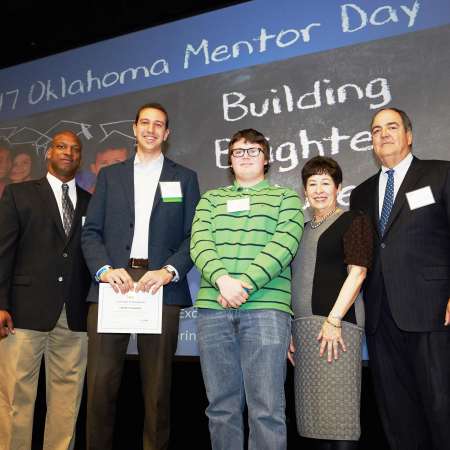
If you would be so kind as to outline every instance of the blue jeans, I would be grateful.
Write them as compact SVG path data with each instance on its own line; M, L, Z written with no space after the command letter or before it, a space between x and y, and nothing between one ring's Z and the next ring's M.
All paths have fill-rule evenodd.
M198 339L200 359L209 405L206 410L213 450L241 450L244 446L244 436L243 413L246 400L248 408L249 430L248 450L285 450L287 445L286 438L284 382L286 375L286 356L290 338L291 318L287 313L274 310L215 310L198 308Z

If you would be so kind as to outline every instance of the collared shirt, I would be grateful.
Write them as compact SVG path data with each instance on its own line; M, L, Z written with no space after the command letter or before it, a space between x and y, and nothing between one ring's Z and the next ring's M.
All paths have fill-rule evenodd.
M134 159L134 199L135 225L130 258L145 259L149 259L152 257L148 253L148 247L150 231L150 220L154 202L155 195L161 174L164 161L164 157L162 153L157 159L150 162L141 162L137 153ZM167 268L176 273L171 282L179 282L179 273L175 267L168 265ZM112 266L106 265L100 268L96 273L95 277L98 282L101 274Z
M394 202L400 187L413 160L413 156L410 152L399 164L392 168L394 170ZM384 198L388 178L387 171L391 169L382 165L379 180L379 217L381 214Z
M145 259L149 258L148 251L150 218L155 196L162 170L164 159L162 154L155 160L148 162L141 162L137 153L134 160L134 200L135 222L134 233L130 257L132 258Z
M241 186L236 179L235 181L234 179L233 186L233 190L242 192L246 192L249 190L260 190L269 187L270 185L269 181L266 179L262 180L256 184L251 186Z
M62 186L63 182L52 174L48 172L46 177L55 196L59 211L62 223L63 221L62 198ZM76 186L75 177L69 181L65 183L69 186L69 196L72 202L74 209L76 208L77 198Z

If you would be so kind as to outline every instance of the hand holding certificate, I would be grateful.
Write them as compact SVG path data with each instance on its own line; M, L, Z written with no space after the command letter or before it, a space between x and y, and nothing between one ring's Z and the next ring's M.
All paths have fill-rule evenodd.
M154 294L143 292L130 291L124 294L114 292L113 288L107 283L100 283L99 288L99 299L98 322L97 332L102 333L128 333L157 334L161 334L163 289L162 287Z

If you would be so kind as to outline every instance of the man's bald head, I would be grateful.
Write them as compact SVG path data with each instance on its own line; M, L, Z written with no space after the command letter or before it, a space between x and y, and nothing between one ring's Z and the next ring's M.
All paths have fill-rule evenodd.
M81 142L77 134L71 131L61 131L54 135L52 139L51 145L53 145L55 141L62 140L60 139L68 138L77 142L78 145L81 149L82 145Z
M75 174L79 167L81 162L81 153L82 147L81 142L77 135L70 131L63 131L54 135L53 139L47 152L48 171L63 182L67 182L74 178Z

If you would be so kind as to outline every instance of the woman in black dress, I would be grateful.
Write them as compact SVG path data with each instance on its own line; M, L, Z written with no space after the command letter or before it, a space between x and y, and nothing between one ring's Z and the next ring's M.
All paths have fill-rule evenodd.
M372 253L372 229L368 217L356 211L344 211L338 207L337 199L341 189L342 172L337 162L330 158L318 156L308 161L302 171L302 179L306 197L312 210L313 218L306 225L299 251L292 265L292 305L294 312L292 352L289 357L295 364L295 383L297 423L299 434L310 439L317 449L357 449L360 432L359 416L361 373L361 353L364 313L360 290L371 263Z

